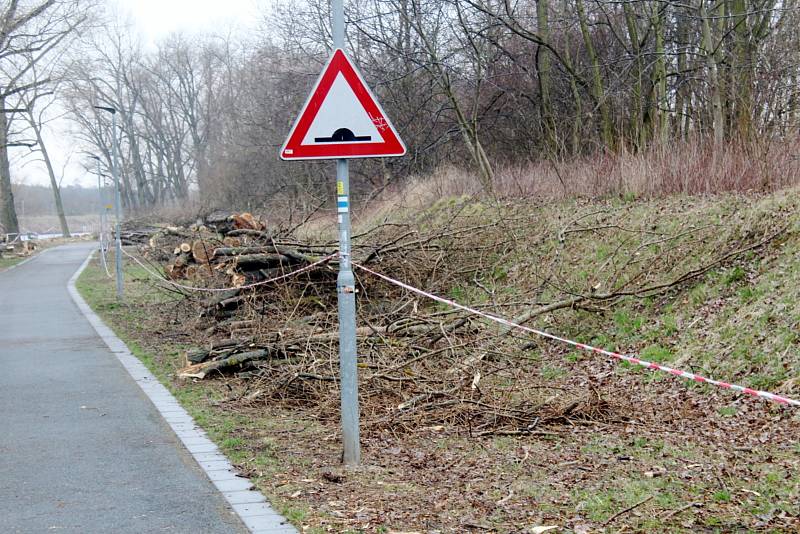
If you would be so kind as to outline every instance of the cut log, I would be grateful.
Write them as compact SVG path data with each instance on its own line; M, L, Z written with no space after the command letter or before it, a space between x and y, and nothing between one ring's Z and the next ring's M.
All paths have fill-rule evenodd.
M175 260L174 265L175 267L184 268L190 263L190 255L185 252L181 252Z
M174 280L182 279L186 277L186 270L188 263L188 254L181 254L176 259L174 263L166 265L164 269L166 274L169 279Z
M281 265L286 265L290 264L290 258L282 254L251 254L247 255L236 256L235 266L243 270L252 270L263 267L273 267Z
M314 263L322 258L304 254L291 248L279 245L275 245L275 250L279 253L288 257L297 262Z
M198 221L198 225L203 225L211 228L220 233L225 234L235 228L232 218L232 212L217 210L204 217L202 221Z
M212 276L214 272L210 265L206 264L196 264L197 270L197 278L207 278Z
M196 240L191 246L192 255L196 263L207 264L212 256L214 248L212 245L204 240Z
M237 296L231 298L220 301L217 305L218 308L225 309L237 308L246 301L246 296Z
M214 249L212 257L215 258L219 257L244 255L253 254L275 253L275 246L251 246L249 247L221 247Z
M242 240L236 237L227 236L223 238L223 244L227 247L238 247L242 245Z
M191 244L187 242L182 242L179 246L180 251L183 252L187 253L192 252L192 244Z
M231 216L230 212L220 210L216 210L203 217L204 223L211 225L215 225L227 222Z
M253 349L253 343L249 340L232 339L213 341L208 348L200 348L186 351L185 355L187 362L187 366L191 363L201 363L212 358L218 359L222 356L226 356L235 351L243 351L247 349Z
M244 213L232 215L231 218L233 221L235 228L240 229L263 230L266 226L250 213L244 211Z
M241 287L247 284L249 284L261 282L281 276L285 271L280 268L273 268L269 269L259 269L249 270L241 272L237 272L233 269L229 269L227 274L231 276L232 285L236 287Z
M176 280L180 279L184 277L184 268L180 266L177 266L173 264L169 264L164 267L165 273L170 280Z
M215 249L213 253L213 258L232 256L238 256L262 254L279 254L285 256L291 260L291 263L312 263L319 261L320 257L310 255L302 253L292 248L279 245L266 245L262 246L234 247L220 247Z
M200 349L194 349L186 352L185 356L187 363L187 365L192 364L202 363L210 358L212 354L210 350Z
M218 304L223 301L236 296L239 295L240 291L237 287L229 290L224 291L220 291L216 293L207 300L205 302L205 306L209 308L213 308Z
M246 236L251 237L263 239L267 240L273 237L271 233L266 231L256 230L251 229L247 228L238 228L227 232L226 235L230 237Z
M186 266L186 277L193 280L200 281L205 280L209 278L213 275L213 271L209 265L205 264L190 264Z
M178 378L197 378L202 379L206 377L209 373L237 366L254 361L269 359L273 357L278 358L286 356L282 351L266 349L258 350L240 353L223 359L188 366L177 373Z

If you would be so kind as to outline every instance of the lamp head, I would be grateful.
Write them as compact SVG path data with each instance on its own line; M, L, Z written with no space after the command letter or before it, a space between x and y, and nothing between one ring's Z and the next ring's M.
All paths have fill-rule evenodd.
M92 106L96 109L106 111L112 114L112 115L116 113L117 110L115 108L107 106Z

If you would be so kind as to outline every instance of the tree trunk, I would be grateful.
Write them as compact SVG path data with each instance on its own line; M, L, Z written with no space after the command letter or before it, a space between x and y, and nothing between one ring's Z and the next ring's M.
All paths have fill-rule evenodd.
M581 132L583 128L582 119L583 112L582 105L582 96L576 78L572 73L574 72L570 52L572 49L569 32L564 33L565 48L566 52L562 57L569 74L570 88L574 101L575 116L571 126L571 153L572 157L577 157L581 151ZM562 5L561 9L560 16L565 18L571 11L567 1L565 0Z
M19 224L15 208L13 195L11 187L10 166L8 155L8 120L5 112L0 111L0 226L4 233L19 233ZM0 109L5 109L5 99L0 96Z
M731 5L731 17L733 25L733 33L735 42L734 51L734 63L731 69L731 87L735 113L734 117L736 133L743 141L752 139L753 87L751 44L752 39L748 22L748 6L746 0L732 0Z
M669 4L656 3L653 8L655 11L652 16L652 25L655 36L655 60L653 70L653 85L654 89L653 108L654 139L662 146L666 146L669 134L669 104L667 92L665 43L666 9Z
M54 171L53 166L41 134L41 129L34 117L33 111L28 109L28 121L36 137L49 177L54 198L55 205L61 228L63 237L67 238L71 237L64 211L59 184Z
M725 126L721 98L719 81L718 66L714 49L709 18L704 2L700 2L700 16L702 24L702 48L708 71L708 76L709 90L711 94L713 138L714 142L713 146L715 155L721 150L724 139L724 130Z
M554 155L557 149L557 144L551 98L551 63L550 52L547 48L539 45L536 56L538 76L542 110L542 116L547 146ZM544 42L550 43L549 12L549 0L537 0L537 26L538 32Z
M630 44L636 59L636 69L634 75L634 81L632 89L632 94L630 126L630 136L636 149L640 150L646 146L646 133L643 125L642 100L642 91L644 71L644 65L640 47L640 40L639 33L633 6L630 2L625 2L623 7Z
M605 97L599 61L593 43L589 29L588 21L583 0L576 0L576 7L582 36L583 36L586 51L592 66L592 92L596 105L600 112L601 120L600 128L602 140L607 149L613 149L613 135L610 114Z
M674 128L675 136L680 139L685 139L688 132L688 124L685 120L688 95L685 82L687 69L687 52L685 46L678 50L677 59L678 74L677 77L677 87L675 95L675 111ZM677 33L679 43L684 43L688 48L689 38L689 23L688 14L684 9L677 14Z

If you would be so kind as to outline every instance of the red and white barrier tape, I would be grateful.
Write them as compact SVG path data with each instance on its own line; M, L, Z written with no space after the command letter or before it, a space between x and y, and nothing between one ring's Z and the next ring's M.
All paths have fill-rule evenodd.
M183 289L201 292L216 292L229 291L232 289L247 289L276 282L293 277L300 274L311 270L325 263L334 258L338 257L338 252L327 256L317 261L302 268L271 279L265 280L242 286L229 288L203 288L181 284L167 279L155 272L137 258L126 251L122 249L123 254L130 258L147 272L152 277L163 283Z
M716 380L685 371L674 369L664 365L609 351L560 337L546 332L515 323L507 319L465 306L451 300L440 297L409 285L372 270L354 262L354 266L383 280L417 294L447 305L473 314L503 325L576 347L580 349L605 355L615 359L650 369L662 371L677 376L700 383L711 384L722 388L765 399L784 405L800 406L800 401L781 396L776 394Z
M101 235L101 243L100 254L101 262L105 271L107 278L114 278L110 271L108 265L108 247L104 243L102 237L102 232Z

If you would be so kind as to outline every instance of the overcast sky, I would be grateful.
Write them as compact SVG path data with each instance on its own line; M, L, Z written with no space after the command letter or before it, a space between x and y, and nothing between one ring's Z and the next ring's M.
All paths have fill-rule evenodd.
M118 0L122 10L129 12L147 40L152 42L173 32L180 31L213 31L232 24L239 24L251 28L258 18L258 5L264 1L256 0Z
M174 32L198 33L203 32L224 31L233 27L240 27L244 30L253 30L257 25L267 0L117 0L122 15L128 14L146 44L150 45ZM58 176L65 169L62 185L73 185L96 186L96 176L85 174L79 154L70 154L74 148L71 140L65 132L70 125L61 120L51 122L45 133L45 140ZM30 184L50 185L44 166L30 157L20 161L24 148L16 148L10 154L12 161L12 181Z

